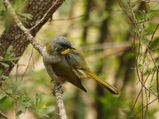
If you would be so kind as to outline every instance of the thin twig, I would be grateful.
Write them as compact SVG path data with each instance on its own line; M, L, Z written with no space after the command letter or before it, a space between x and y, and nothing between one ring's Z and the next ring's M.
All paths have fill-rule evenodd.
M75 20L81 18L85 16L85 14L83 14L81 15L75 16L67 18L55 19L51 20L54 21L64 21Z
M138 45L138 49L135 50L137 55L136 54L136 59L135 63L136 71L138 79L141 84L141 89L135 101L135 103L132 108L132 112L133 110L134 109L138 99L141 94L141 99L142 103L141 101L142 106L140 111L138 112L142 112L141 118L144 119L148 110L148 106L149 104L147 98L148 98L147 96L147 92L148 92L152 94L158 98L158 93L157 95L147 88L146 85L145 85L148 78L150 74L146 78L146 80L144 80L144 68L141 69L141 72L138 68L138 63L141 62L140 57L142 57L142 55L141 55L143 51L142 47L142 43L145 38L141 35L144 25L140 25L137 18L136 17L135 13L132 8L130 4L131 1L129 0L124 2L121 0L119 0L120 5L123 10L126 14L129 19L133 25L135 30L135 34L136 34L139 40ZM150 46L156 32L159 27L159 24L158 24L155 29L152 35L148 44L147 46L146 44L146 49L143 56L142 63L144 65L146 61L146 57L148 53L149 54L152 61L155 67L157 67L157 65L152 55L151 50L149 47ZM146 99L145 101L146 105L144 105L144 99ZM153 80L153 78L155 71L154 72L152 78ZM144 94L145 91L145 96ZM134 41L135 43L135 40Z
M138 99L142 91L142 86L137 96L133 105L131 109L132 112L134 109ZM150 75L150 72L149 74L146 78L144 82L144 85L148 79ZM145 91L146 91L146 90L145 89Z
M31 60L31 59L33 55L33 47L31 53L31 54L29 58L29 60L27 64L26 68L22 75L21 80L23 80L26 73L29 67Z
M30 33L28 29L26 29L20 20L15 12L15 11L9 1L10 0L4 0L4 4L6 8L10 11L10 13L14 19L18 27L23 31L27 38L27 39L39 53L40 53L43 57L46 53L44 49L38 42ZM67 118L64 105L63 100L63 96L61 90L61 85L59 84L57 85L55 85L54 88L54 92L56 97L57 103L59 110L59 114L61 119L67 119Z
M158 97L154 99L148 103L149 104L144 105L144 109L145 108L149 105L156 101L158 98ZM133 115L134 118L140 113L142 109L141 109Z
M8 119L7 115L5 114L1 111L0 112L0 117L3 117L4 119Z
M156 91L157 89L158 101L159 103L159 73L158 68L157 66L156 79L156 84L157 82L156 89L157 87Z

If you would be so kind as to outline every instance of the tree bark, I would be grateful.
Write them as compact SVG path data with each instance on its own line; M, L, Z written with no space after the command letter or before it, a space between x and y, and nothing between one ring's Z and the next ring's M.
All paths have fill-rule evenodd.
M92 5L93 0L87 0L86 2L85 15L83 19L84 24L83 28L82 39L82 45L85 45L87 41L87 38L89 26L90 26L88 22L89 22L90 18L90 13Z
M45 18L33 29L30 32L34 37L36 34L40 29L52 16L52 15L56 10L63 2L65 0L28 0L24 9L24 12L30 14L32 17L32 19L26 19L24 23L23 21L24 26L29 29L36 25L43 17L46 14ZM22 55L29 43L24 34L14 22L14 20L12 23L8 23L10 24L3 33L0 39L0 47L1 45L0 52L0 57L5 57L7 50L10 46L12 46L11 53L15 54L14 55L14 57L19 57ZM0 72L1 70L0 78L0 82L3 78L2 79L2 75L8 76L10 72L14 66L15 62L16 64L18 60L19 59L12 61L12 63L9 61L5 61L4 63L8 64L8 67L4 67L0 62ZM47 11L49 11L48 14L47 13L46 15Z

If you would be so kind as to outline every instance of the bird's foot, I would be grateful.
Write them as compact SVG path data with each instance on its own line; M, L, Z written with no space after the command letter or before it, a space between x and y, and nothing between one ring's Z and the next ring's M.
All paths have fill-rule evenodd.
M59 93L63 94L63 92L62 87L60 83L55 82L55 84L53 86L53 92L52 92L55 97L56 92L57 93Z

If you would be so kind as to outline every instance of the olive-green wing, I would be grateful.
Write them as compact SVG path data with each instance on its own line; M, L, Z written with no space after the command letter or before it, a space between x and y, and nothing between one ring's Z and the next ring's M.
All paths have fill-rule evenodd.
M117 89L112 86L103 80L98 77L97 75L90 71L88 67L87 68L86 63L82 55L76 50L73 50L75 51L71 54L73 55L70 55L70 59L71 59L69 63L72 67L72 69L76 75L80 78L84 78L84 77L92 79L96 81L100 84L102 85L112 93L114 94L118 94L118 93Z

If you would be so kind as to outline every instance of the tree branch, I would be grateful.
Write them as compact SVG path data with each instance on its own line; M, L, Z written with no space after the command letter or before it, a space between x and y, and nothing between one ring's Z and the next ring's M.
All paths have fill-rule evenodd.
M1 118L8 119L7 115L0 111L0 118L3 117Z
M5 6L10 12L15 21L18 26L24 33L27 37L27 39L39 53L43 56L44 52L45 52L41 45L36 41L38 40L35 40L33 36L30 34L28 29L26 29L16 14L9 1L8 0L4 0L4 4Z
M37 40L34 39L34 38L30 33L28 29L24 27L24 26L16 14L14 10L9 1L10 0L4 0L4 4L7 9L11 11L10 12L19 28L20 28L27 37L27 39L39 53L43 56L47 54L47 52L46 54L43 48L37 41ZM50 10L51 9L49 9L42 19L37 23L39 24L37 24L30 29L33 29L41 23L47 15ZM55 4L55 3L50 7L52 8Z
M4 31L0 38L0 56L2 60L5 59L6 53L7 53L7 49L10 49L11 53L14 54L14 57L18 57L16 59L11 62L9 61L2 61L2 63L4 63L9 66L7 67L6 67L0 63L0 68L2 72L1 71L0 82L1 82L6 79L5 78L1 76L8 76L10 72L13 68L16 63L18 62L19 58L23 53L29 44L29 43L26 36L23 32L17 25L14 20L13 17L10 16L6 18L11 22L8 22L8 26L7 27ZM26 28L30 30L29 33L33 36L35 36L42 26L51 18L52 18L52 15L57 9L64 1L65 0L26 0L25 5L23 9L22 13L26 13L33 17L31 19L25 18L25 21L22 21L23 25ZM20 18L19 16L18 18Z
M10 0L4 0L4 3L6 7L10 12L15 21L18 26L23 32L26 35L27 39L33 46L43 57L47 54L43 48L37 41L30 33L28 29L24 27L24 26L20 20L19 19L15 12L15 11L11 5L9 1ZM67 118L64 105L63 101L63 97L61 89L61 85L56 83L56 81L53 89L55 91L53 91L55 94L57 102L57 105L59 109L59 114L61 119L67 119Z
M63 100L62 94L63 92L61 88L61 85L60 84L55 82L54 84L53 91L54 96L55 94L58 110L59 108L59 114L61 119L67 119L67 117L64 105Z

